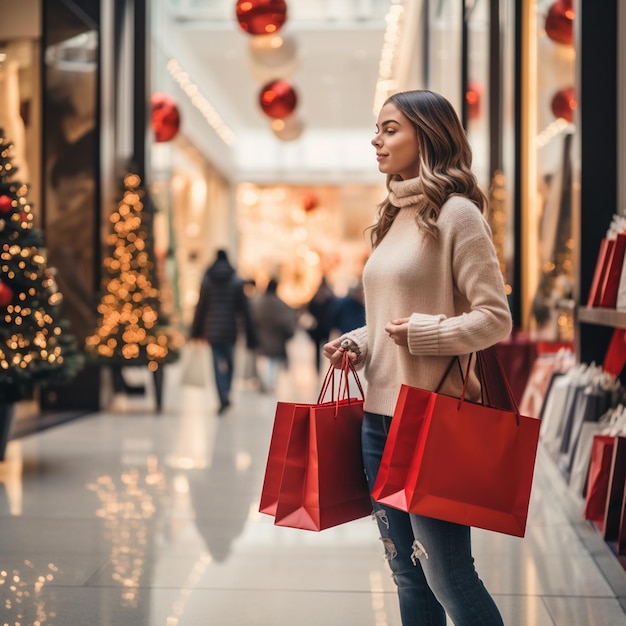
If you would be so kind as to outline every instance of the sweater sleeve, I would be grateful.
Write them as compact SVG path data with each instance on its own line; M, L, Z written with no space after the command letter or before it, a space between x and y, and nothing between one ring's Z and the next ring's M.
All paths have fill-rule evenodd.
M345 334L340 337L341 340L348 339L355 343L360 351L360 355L354 365L356 369L361 369L365 362L367 354L368 344L367 338L368 334L366 325L357 329L351 331Z
M409 352L414 355L451 355L466 354L486 348L506 338L511 330L511 316L497 257L493 244L489 227L480 213L475 210L455 210L447 223L454 222L452 233L444 247L444 253L449 255L454 286L458 298L468 304L453 315L413 313L409 319L408 344Z

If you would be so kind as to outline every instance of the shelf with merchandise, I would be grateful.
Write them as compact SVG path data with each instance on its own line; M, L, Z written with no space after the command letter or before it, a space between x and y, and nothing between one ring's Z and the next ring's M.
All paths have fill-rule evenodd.
M626 328L626 311L604 308L594 308L582 306L578 308L578 321L581 323L591 324L616 328Z

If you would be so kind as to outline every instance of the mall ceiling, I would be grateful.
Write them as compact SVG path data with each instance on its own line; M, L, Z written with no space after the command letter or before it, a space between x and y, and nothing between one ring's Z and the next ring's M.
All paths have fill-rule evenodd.
M298 94L296 113L307 134L320 130L345 131L364 130L369 134L373 133L375 121L373 112L375 91L386 25L385 17L392 2L388 0L287 0L287 20L278 33L295 49L294 60L281 66L291 70L287 77ZM216 104L218 112L237 134L252 130L271 133L270 118L261 111L258 101L261 88L270 78L271 73L254 61L255 57L251 52L253 38L240 28L236 18L236 0L170 0L170 13L175 24L203 72L199 86Z

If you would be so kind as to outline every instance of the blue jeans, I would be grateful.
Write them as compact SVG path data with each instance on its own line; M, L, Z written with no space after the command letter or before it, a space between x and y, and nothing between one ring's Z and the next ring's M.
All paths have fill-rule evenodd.
M229 404L230 400L230 393L232 385L234 362L233 364L234 346L231 344L214 344L211 344L215 381L221 406L225 406Z
M471 552L470 527L405 512L374 502L374 512L380 531L387 559L397 586L402 622L403 626L445 626L447 613L454 622L455 626L503 626L502 618L497 607L476 572ZM369 487L373 488L391 421L391 417L365 412L362 430L362 441L364 465Z

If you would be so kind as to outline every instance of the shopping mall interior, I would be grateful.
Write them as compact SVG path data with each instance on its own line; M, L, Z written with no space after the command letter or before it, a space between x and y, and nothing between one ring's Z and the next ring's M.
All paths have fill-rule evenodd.
M472 149L474 174L489 203L487 217L511 312L513 333L497 346L519 414L538 422L538 447L524 531L517 534L472 527L475 567L508 626L615 626L626 623L626 276L626 5L617 0L116 0L0 0L0 505L0 624L8 626L279 626L338 625L403 626L396 589L375 522L369 514L320 530L282 522L263 505L279 409L284 404L313 405L345 388L320 354L313 298L324 283L336 303L360 299L362 272L371 252L370 229L388 192L371 143L381 105L394 92L424 88L444 95L457 111ZM192 341L203 276L221 250L240 276L250 309L273 287L293 318L284 360L258 354L241 326L233 349L234 379L228 403L220 395L209 343ZM324 336L333 338L345 331L337 317Z

